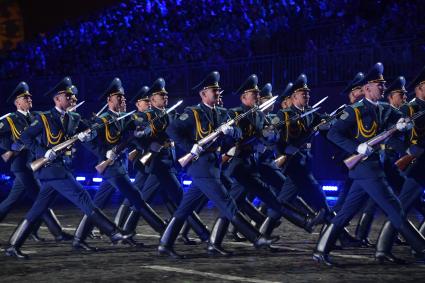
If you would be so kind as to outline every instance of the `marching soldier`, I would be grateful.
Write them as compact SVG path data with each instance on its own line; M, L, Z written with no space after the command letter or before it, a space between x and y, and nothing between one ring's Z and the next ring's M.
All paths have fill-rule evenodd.
M397 152L402 151L396 148L392 149L386 144L385 154L387 161L384 165L387 164L385 173L387 174L390 184L403 185L398 198L406 215L414 205L420 205L420 201L425 185L425 179L423 176L423 170L425 163L424 153L425 143L425 119L424 116L414 121L414 127L407 131L405 138L406 153L413 157L414 161L408 164L404 173L405 179L400 181L399 178L402 178L398 169L390 166L395 166L387 163L394 162L398 159ZM394 256L391 251L397 233L395 223L386 220L378 238L375 257L381 262L389 262L401 264L405 264L405 261ZM415 93L415 97L411 102L402 105L400 109L406 117L412 117L414 114L425 110L425 67L418 76L409 84L408 89ZM400 77L389 87L388 93L392 98L393 104L398 105L397 101L403 101L407 92L404 87L405 82L404 78ZM425 235L425 222L422 222L419 230L422 235ZM424 255L417 252L417 248L411 246L416 252L416 256L423 259ZM409 238L405 238L409 243ZM399 232L404 236L403 232Z
M150 97L151 109L140 114L137 120L137 125L141 128L134 133L142 136L145 140L148 153L152 155L146 164L146 171L148 175L141 190L142 198L149 203L156 192L160 192L168 210L171 216L175 211L182 198L183 190L179 181L176 176L175 163L175 156L174 141L168 135L166 131L169 125L174 119L173 114L167 114L165 109L168 104L168 93L165 89L165 80L162 78L158 78L149 89L146 95ZM189 224L203 242L208 240L209 236L209 231L195 212L192 212L187 220Z
M55 107L50 110L40 114L21 135L21 141L35 156L35 158L44 158L49 161L46 165L36 171L35 176L41 183L41 189L32 207L18 226L12 235L9 242L10 246L6 250L6 255L25 259L29 257L19 250L43 213L45 213L52 202L58 193L62 195L73 203L82 210L95 225L114 242L122 240L130 235L123 235L111 221L94 205L89 195L75 179L69 171L64 165L62 152L57 152L52 148L80 131L79 127L80 117L78 113L65 111L71 106L72 100L72 83L70 77L66 77L46 94L53 98ZM77 137L80 141L85 142L93 138L94 134L90 132L80 132Z
M133 143L131 148L135 147L134 148L138 153L134 158L133 162L134 166L137 170L134 183L133 183L138 189L142 188L146 179L148 175L146 172L144 164L141 163L139 159L146 150L146 146L143 141L143 139L136 139ZM145 94L149 91L149 86L143 86L136 94L131 100L130 103L135 104L137 111L133 116L133 120L135 120L144 112L150 110L150 100L148 95ZM114 222L118 227L122 227L130 211L130 202L126 198L119 208L117 212L115 217Z
M177 258L182 257L173 250L174 242L187 216L191 214L204 194L216 205L220 212L220 221L223 225L215 226L212 231L208 249L212 253L221 253L220 246L230 221L249 240L257 247L270 245L271 241L260 234L240 213L234 201L230 196L220 181L220 145L224 142L224 138L236 138L240 132L235 128L225 124L221 126L227 119L227 112L215 107L220 91L219 81L220 77L218 72L212 72L199 84L195 87L201 98L202 102L195 106L187 107L182 115L167 128L167 133L185 152L189 152L197 158L189 164L187 171L192 178L192 186L184 193L183 198L161 239L158 251L160 255L166 255ZM202 148L197 142L212 133L216 128L223 134L206 148Z
M32 105L32 96L29 91L29 88L26 82L20 82L13 92L6 100L7 104L13 102L17 109L17 111L13 113L4 120L0 122L0 147L6 151L4 156L10 164L10 170L15 176L11 191L7 197L0 204L0 221L4 219L8 213L25 194L34 201L40 189L40 184L35 178L33 172L29 169L28 164L33 160L33 156L29 149L25 147L20 139L22 132L27 129L34 119L34 113L30 112ZM42 215L42 219L54 237L56 241L71 240L70 235L63 231L60 224L52 210L50 208ZM36 240L43 240L38 237L37 232L38 228L41 223L41 221L35 226L31 236Z
M328 134L328 138L350 154L357 153L369 157L349 170L349 175L354 181L342 208L320 236L313 255L315 261L328 265L334 265L329 257L329 253L342 230L356 213L368 195L373 199L386 214L394 226L403 236L411 246L418 254L418 258L423 259L425 250L425 238L407 221L403 210L398 199L388 185L377 152L366 142L383 130L394 124L398 131L407 131L411 126L410 122L401 117L401 113L394 110L391 106L379 102L384 92L383 64L377 63L365 77L362 89L365 95L364 99L346 108L344 112L331 128ZM393 137L387 143L398 143L398 139Z
M123 119L110 124L107 121L119 118L126 109L126 103L124 91L121 80L115 77L101 97L107 101L108 106L108 110L95 120L95 124L104 124L104 127L97 129L97 138L87 143L87 147L94 153L100 162L107 160L112 161L101 174L104 180L96 194L93 201L96 206L103 208L112 195L114 189L118 189L130 203L132 208L123 226L123 230L128 234L134 234L138 221L141 215L154 230L161 234L165 228L165 223L141 197L139 190L131 183L126 166L126 156L124 152L128 141L132 139L133 132L130 132L130 137L124 136L128 133L127 125ZM95 251L96 248L89 246L85 241L93 227L88 214L85 214L74 234L73 248L77 250L82 250ZM132 238L128 238L125 242L133 246L139 245ZM119 148L124 144L124 150Z

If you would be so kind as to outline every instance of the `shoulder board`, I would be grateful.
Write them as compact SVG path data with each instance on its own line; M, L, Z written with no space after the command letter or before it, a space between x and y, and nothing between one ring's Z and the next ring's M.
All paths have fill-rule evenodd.
M184 109L193 110L201 110L201 107L198 105L192 105L194 106L189 106Z
M108 112L106 112L102 113L99 117L98 115L98 118L108 118L110 116Z
M68 112L68 115L75 119L77 119L81 118L81 115L79 113L75 112Z
M230 108L229 111L238 112L243 112L243 111L242 107L236 107L234 108Z
M349 105L349 107L356 108L363 106L364 106L364 104L362 100L357 102L356 102L353 104Z

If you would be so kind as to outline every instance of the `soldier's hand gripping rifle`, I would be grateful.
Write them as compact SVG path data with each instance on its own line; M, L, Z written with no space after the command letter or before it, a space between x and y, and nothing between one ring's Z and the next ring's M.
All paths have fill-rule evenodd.
M304 113L295 115L288 120L286 121L281 121L277 123L272 125L275 129L279 129L283 124L296 122L297 121L308 115L313 113L320 109L322 107L316 107ZM274 162L277 167L281 168L287 160L288 159L288 155L286 154L282 154L275 159ZM311 136L310 134L309 137Z
M277 98L277 96L275 96L270 99L259 106L255 106L245 112L226 122L221 125L210 134L197 142L197 144L205 150L222 132L222 127L231 126L240 120L253 113L257 111L263 111L268 108L272 106ZM183 168L191 161L196 157L192 153L188 153L178 160L178 161Z
M150 123L153 124L158 120L171 112L175 109L182 104L183 100L179 100L179 101L160 115L151 120ZM147 164L152 157L153 156L153 152L151 151L149 151L143 155L139 160L143 165ZM133 161L139 154L137 149L133 149L129 154L128 159L131 161ZM162 145L159 149L159 152L163 147Z
M368 146L372 147L379 144L386 139L393 135L397 130L396 126L393 126L387 130L384 131L378 135L366 142ZM355 154L344 160L344 164L350 169L354 168L357 164L367 159L367 155L362 154L358 153L360 154ZM420 112L418 112L409 119L413 122L420 117L425 114L425 110Z
M52 149L55 153L60 152L68 148L74 144L78 139L78 135L81 133L77 133L67 140L53 147ZM48 158L43 157L34 161L30 164L31 168L34 172L49 162ZM96 123L91 127L83 131L82 133L86 133L86 134L96 130L106 125L104 124L106 123L99 123L101 124ZM121 117L109 119L106 124L110 124L120 120L130 115L136 111L132 111L132 112L127 113Z

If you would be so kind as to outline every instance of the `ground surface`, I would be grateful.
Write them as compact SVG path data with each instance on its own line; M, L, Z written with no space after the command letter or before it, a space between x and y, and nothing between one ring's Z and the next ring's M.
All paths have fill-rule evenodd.
M145 243L145 247L139 249L122 246L111 246L106 239L89 241L100 248L100 252L83 254L70 251L70 243L55 243L45 228L41 228L41 235L48 239L45 243L26 242L23 250L31 254L31 259L27 261L20 261L0 255L0 282L38 282L55 281L66 282L70 281L91 282L109 281L114 282L136 281L147 282L198 282L202 281L217 282L291 282L306 281L335 282L354 281L405 282L410 281L425 282L425 266L412 264L405 266L379 265L373 260L373 249L346 249L332 253L335 259L342 266L330 268L319 266L312 260L311 255L318 233L308 234L285 221L276 232L281 238L277 245L283 250L274 254L263 250L257 251L246 243L236 243L226 240L225 247L235 252L235 256L228 258L212 258L206 256L203 244L195 246L185 246L178 242L175 249L189 257L184 260L173 260L157 257L156 250L159 236L143 222L139 222L137 239ZM0 225L0 252L4 254L3 250L11 233L23 214L23 210L13 212ZM80 212L74 208L56 209L60 221L68 232L73 232L81 216ZM201 216L211 228L216 212L210 209L202 212ZM396 246L393 252L406 259L412 260L407 247ZM371 238L375 240L382 220L381 216L373 227ZM108 209L107 214L112 215L115 209ZM169 216L158 208L163 217Z

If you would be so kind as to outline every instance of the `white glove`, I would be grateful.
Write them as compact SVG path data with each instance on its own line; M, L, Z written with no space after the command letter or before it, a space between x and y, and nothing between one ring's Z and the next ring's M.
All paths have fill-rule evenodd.
M296 147L291 145L287 145L289 146L286 146L284 152L287 154L292 155L296 153L296 151L297 153L299 149Z
M416 145L411 145L407 150L406 152L407 154L415 156L417 158L418 158L424 153L425 149Z
M200 154L203 150L203 148L199 145L198 144L194 144L190 152L193 155L197 157L199 157Z
M220 130L224 135L233 136L234 130L232 126L229 126L225 124L220 127Z
M405 131L409 130L413 128L413 124L410 119L406 118L400 118L397 122L396 126L397 130L401 131Z
M112 160L116 160L118 156L112 149L110 151L109 149L106 153L106 158Z
M373 148L366 143L362 143L358 145L357 150L358 153L361 154L368 156L372 154L373 152Z
M90 130L89 132L82 132L77 135L77 136L81 143L82 142L86 142L91 140L96 136L92 134Z
M50 161L53 161L57 156L56 152L52 149L48 149L50 150L47 150L44 156L44 157Z

